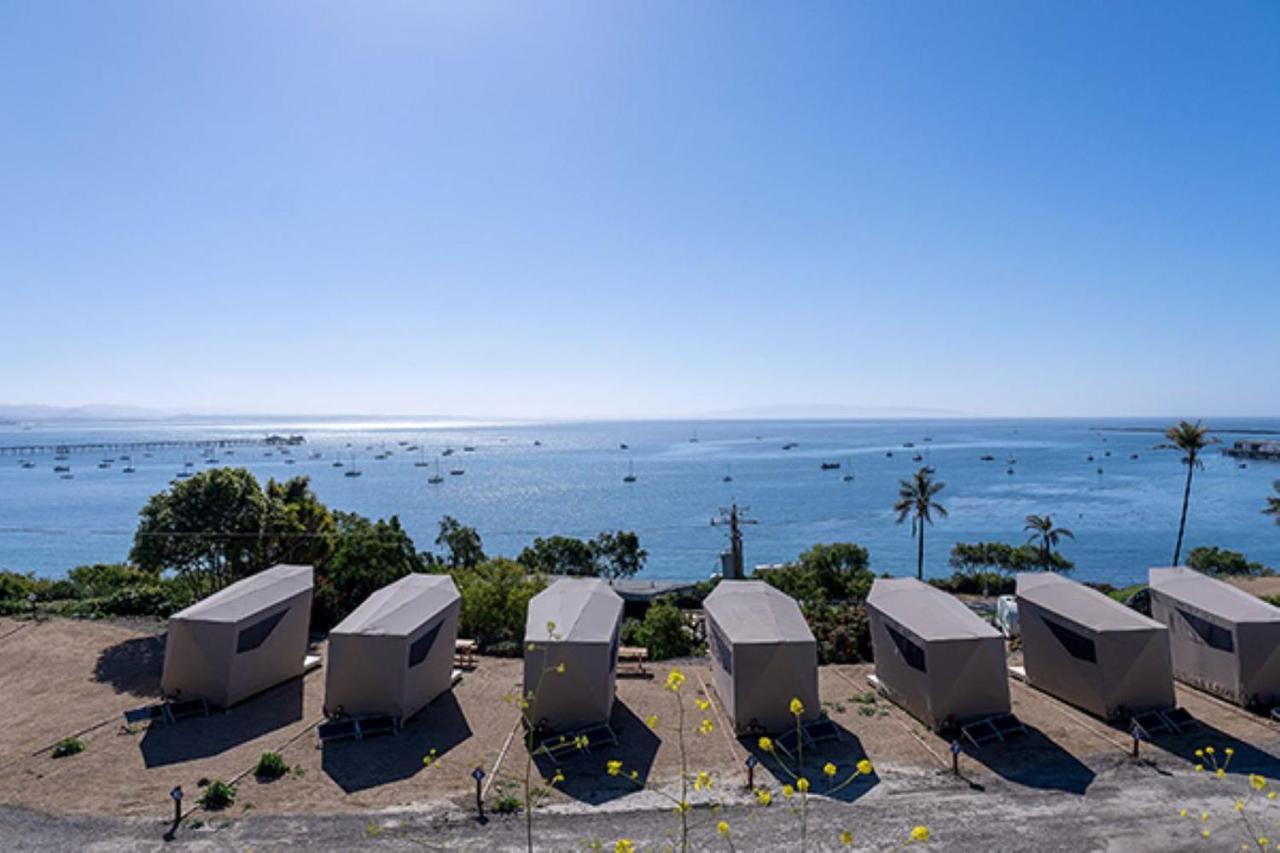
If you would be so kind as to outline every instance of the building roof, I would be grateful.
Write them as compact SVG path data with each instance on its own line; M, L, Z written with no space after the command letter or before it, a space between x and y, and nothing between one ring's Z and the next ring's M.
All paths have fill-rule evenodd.
M531 599L528 606L525 637L526 641L548 642L553 641L584 643L608 643L612 641L623 610L623 601L604 581L593 578L565 578L555 582Z
M1001 637L1000 633L957 598L945 592L913 578L884 579L879 577L873 584L866 603L925 640L945 641Z
M723 580L703 602L704 610L713 618L730 643L814 642L814 637L795 600L763 581Z
M1237 587L1184 567L1150 568L1149 573L1149 584L1152 590L1179 600L1227 621L1236 622L1280 622L1280 609Z
M313 587L313 567L306 565L280 564L245 578L211 595L175 614L170 618L177 620L234 623L258 613Z
M410 574L391 584L376 591L332 630L332 634L355 634L394 637L406 637L461 598L451 577L444 575Z
M1095 632L1114 631L1149 631L1165 628L1161 624L1116 601L1103 593L1049 572L1023 572L1017 574L1017 597Z

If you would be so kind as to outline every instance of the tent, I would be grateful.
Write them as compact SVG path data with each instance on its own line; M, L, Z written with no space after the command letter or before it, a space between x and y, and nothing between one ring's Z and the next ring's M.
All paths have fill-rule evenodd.
M530 600L527 613L524 659L524 695L534 694L530 707L534 721L551 731L565 731L609 722L614 705L616 669L624 601L603 581L592 578L565 578L555 582ZM565 671L557 671L562 663Z
M1161 624L1092 589L1051 573L1018 573L1017 593L1025 671L1028 683L1106 720L1115 720L1146 711L1170 709L1175 705L1168 630Z
M867 603L877 680L891 698L935 731L1011 711L1004 641L1002 634L953 596L912 578L890 579L875 579Z
M1149 576L1152 617L1168 627L1172 652L1173 671L1176 678L1245 706L1270 706L1280 703L1280 609L1238 588L1191 570L1180 568L1150 568Z
M796 723L789 704L796 697L804 704L804 721L816 720L820 712L816 642L795 600L762 581L723 580L704 601L703 609L711 655L714 688L738 733L761 731L770 733L785 732Z
M328 714L387 714L403 722L451 687L454 655L461 599L452 579L446 575L411 574L373 593L362 604L330 632L324 706Z
M313 588L313 570L310 566L278 565L237 582L170 617L161 685L165 697L184 699L202 698L215 706L228 707L304 672Z

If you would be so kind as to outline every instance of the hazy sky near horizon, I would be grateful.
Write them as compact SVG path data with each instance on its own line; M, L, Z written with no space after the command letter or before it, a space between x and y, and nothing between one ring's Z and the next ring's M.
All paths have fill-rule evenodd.
M1263 2L736 3L54 2L0 2L0 403L128 404L194 411L442 413L512 416L669 416L760 406L815 404L943 409L986 415L1278 414L1280 404L1280 4Z

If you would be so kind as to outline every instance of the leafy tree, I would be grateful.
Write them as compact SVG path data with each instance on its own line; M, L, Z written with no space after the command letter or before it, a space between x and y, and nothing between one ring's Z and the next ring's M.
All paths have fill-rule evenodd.
M311 565L315 566L325 563L332 554L337 541L337 523L332 512L317 498L310 488L308 477L302 476L282 482L269 479L266 490L270 511L266 523L267 527L265 565L273 565L281 563Z
M847 603L830 606L804 608L804 614L817 642L819 664L845 663L855 663L873 660L869 623L864 605Z
M864 601L875 578L869 567L869 555L866 549L853 543L816 544L801 554L796 562L782 567L759 570L753 573L753 578L762 580L794 598L803 605L819 606L841 602Z
M635 639L641 645L647 648L651 657L656 661L693 655L697 650L697 641L682 611L670 600L663 598L654 602L646 611L643 621L635 631Z
M1057 552L1051 552L1046 560L1040 548L1029 544L1016 546L1000 542L979 542L975 543L956 543L950 553L949 563L960 575L980 575L986 570L996 570L1002 572L1014 572L1040 569L1061 572L1074 570L1074 563Z
M1218 441L1208 437L1208 428L1198 420L1193 424L1184 419L1167 430L1165 436L1168 443L1157 445L1157 449L1172 449L1182 452L1182 461L1187 468L1180 518L1172 565L1179 565L1190 498L1194 471L1203 468L1203 462L1199 455L1210 445Z
M1046 570L1054 570L1054 564L1052 558L1062 537L1074 538L1074 534L1068 529L1055 527L1051 516L1031 514L1026 516L1026 523L1023 530L1032 532L1029 542L1035 542L1038 538L1042 567Z
M242 468L218 468L201 472L150 498L140 513L141 519L130 555L131 561L146 571L158 572L171 568L189 584L196 595L208 594L264 568L263 538L270 512L269 500L250 471Z
M923 579L923 571L925 536L925 524L933 524L933 514L946 518L947 514L946 508L933 499L945 487L945 483L933 480L933 469L927 466L918 469L911 480L901 480L898 497L893 508L898 513L897 523L901 524L910 516L912 534L918 541L917 579Z
M1187 565L1194 570L1213 575L1248 576L1273 575L1273 570L1263 564L1248 560L1243 553L1216 547L1201 546L1191 550L1188 555Z
M388 520L373 521L354 513L336 513L335 518L337 527L335 547L332 556L319 568L314 598L313 619L319 625L328 627L337 623L375 591L413 572L424 571L425 567L415 548L413 541L394 515Z
M445 565L452 569L463 568L473 568L487 559L483 550L481 537L474 528L463 525L456 519L451 516L444 516L439 523L439 533L434 544L446 549L447 553L444 559Z
M642 569L647 558L647 551L640 547L636 532L619 530L615 532L602 532L589 544L596 568L596 574L608 580L613 580L632 577Z
M532 544L521 551L517 559L519 563L533 571L551 575L594 576L598 574L594 551L591 545L579 539L557 535L545 538L535 538Z
M1274 491L1278 494L1275 496L1269 496L1266 498L1267 506L1262 512L1264 514L1272 516L1276 524L1280 526L1280 480L1277 480L1272 483Z
M527 576L524 566L511 560L499 558L481 563L471 568L460 568L449 571L461 593L460 633L478 640L488 653L519 654L525 627L525 617L529 600L546 586L545 581L540 576Z

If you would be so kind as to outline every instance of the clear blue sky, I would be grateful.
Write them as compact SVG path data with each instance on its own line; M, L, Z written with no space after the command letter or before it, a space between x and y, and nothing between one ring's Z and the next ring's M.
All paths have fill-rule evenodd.
M948 409L984 414L1278 414L1280 388L1280 4L1264 2L663 3L307 2L0 2L0 403L115 403L220 411L661 416L756 406L816 403Z

